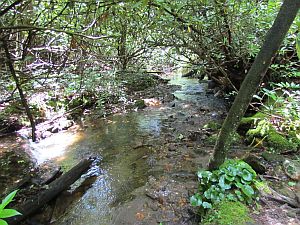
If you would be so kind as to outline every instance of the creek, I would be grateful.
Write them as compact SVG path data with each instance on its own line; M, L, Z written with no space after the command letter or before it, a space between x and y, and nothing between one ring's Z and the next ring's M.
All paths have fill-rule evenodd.
M77 199L67 206L59 209L60 212L54 213L53 224L72 224L76 225L87 224L91 225L95 224L113 224L115 208L130 200L134 199L133 191L145 185L149 176L156 176L164 171L154 169L156 162L155 155L161 146L160 143L164 143L164 135L172 133L171 129L166 122L171 116L183 124L185 120L188 116L193 117L199 111L199 107L203 109L211 108L208 118L218 114L218 109L224 106L223 102L211 96L209 98L206 94L207 82L199 83L199 80L184 78L180 76L174 76L169 82L170 85L179 85L180 89L174 92L175 100L171 103L164 105L149 107L140 111L117 114L103 118L97 118L89 117L83 122L81 130L72 131L72 130L61 132L37 143L31 143L26 147L39 164L51 159L66 171L75 165L83 158L94 156L99 159L99 167L93 167L89 173L97 175L92 184L86 189L80 193ZM64 200L62 200L60 204L64 205ZM78 181L77 187L81 181ZM208 161L206 157L204 161Z

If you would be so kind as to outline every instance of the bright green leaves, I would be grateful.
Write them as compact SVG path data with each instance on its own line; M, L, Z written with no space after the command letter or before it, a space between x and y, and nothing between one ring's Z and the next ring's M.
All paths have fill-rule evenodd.
M251 181L253 178L253 174L248 171L249 170L244 169L242 173L242 179L245 181Z
M299 32L296 38L296 45L297 55L300 61L300 34Z
M14 191L10 193L10 194L5 197L5 199L3 199L1 204L0 207L0 212L12 201L17 192L17 190Z
M212 208L212 204L207 202L203 202L203 205L202 203L203 208L207 209Z
M211 208L213 204L224 200L235 201L244 201L248 203L252 201L256 196L256 191L255 184L257 175L255 171L248 164L243 161L239 160L227 160L220 166L219 170L212 171L198 171L197 175L200 183L199 192L194 195L190 198L190 201L193 206L199 206L204 209Z
M12 217L17 215L21 215L19 212L13 209L3 209L1 212L0 216L2 217L0 218L7 218Z
M5 218L12 217L17 215L21 215L22 214L13 209L5 209L6 206L12 201L15 196L17 192L17 190L16 190L12 192L2 200L2 203L0 205L0 218ZM7 225L7 222L3 220L0 219L0 225Z
M0 225L7 225L9 224L5 221L0 219Z

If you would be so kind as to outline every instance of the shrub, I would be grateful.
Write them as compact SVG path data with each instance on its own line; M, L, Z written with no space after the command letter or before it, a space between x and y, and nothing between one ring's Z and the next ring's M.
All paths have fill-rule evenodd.
M200 184L198 192L190 198L190 201L193 206L200 206L201 210L212 208L214 204L220 202L224 200L235 201L239 201L243 202L250 203L256 198L257 194L257 190L255 186L256 178L257 176L255 171L248 164L243 161L239 160L227 160L221 165L219 169L212 172L210 171L200 171L197 173Z

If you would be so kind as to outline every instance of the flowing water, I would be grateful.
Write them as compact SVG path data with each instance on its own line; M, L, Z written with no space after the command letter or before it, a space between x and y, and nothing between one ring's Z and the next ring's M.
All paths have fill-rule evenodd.
M68 170L83 158L94 156L100 158L99 169L92 172L98 175L91 187L82 194L80 198L69 206L63 216L55 218L57 220L55 224L71 224L78 225L87 224L91 225L112 224L112 209L133 197L132 192L139 187L145 185L148 177L151 173L151 156L156 149L152 146L147 145L150 140L154 140L160 137L164 129L164 120L177 109L170 106L148 108L142 111L119 114L100 119L91 119L86 121L85 129L74 132L68 131L54 135L38 143L31 144L32 154L39 164L50 159L56 161L64 170ZM176 76L169 83L173 85L180 85L182 88L174 93L176 99L175 104L181 104L189 102L199 102L203 105L209 107L213 104L217 105L220 103L208 99L205 95L206 83L201 83L196 79L189 79Z

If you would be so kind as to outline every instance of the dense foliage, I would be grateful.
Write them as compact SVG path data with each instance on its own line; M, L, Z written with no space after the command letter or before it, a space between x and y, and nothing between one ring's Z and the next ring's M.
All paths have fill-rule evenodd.
M260 1L206 0L182 0L178 1L156 0L124 1L118 0L100 1L34 0L30 1L16 0L7 0L0 3L0 61L5 63L0 65L0 92L2 97L0 103L19 101L18 92L22 92L21 97L22 107L28 108L27 115L32 114L31 124L46 111L49 118L59 112L69 110L73 107L96 105L101 111L104 104L113 98L113 102L124 101L124 90L121 85L129 73L121 72L122 76L115 76L120 71L165 71L169 68L184 66L197 73L199 77L212 79L226 91L236 91L250 67L268 29L271 25L281 5L281 0ZM296 55L297 34L300 22L298 17L290 30L288 35L269 72L269 79L279 80L283 77L293 80L299 76L299 61Z

